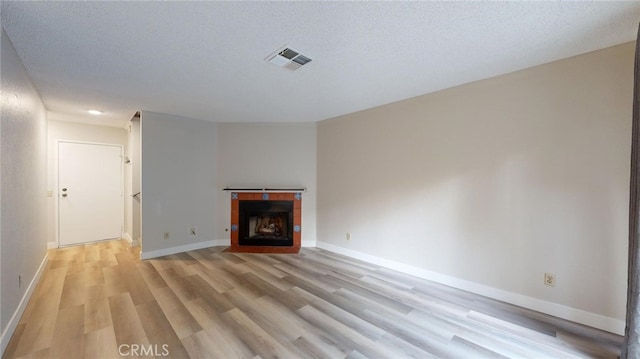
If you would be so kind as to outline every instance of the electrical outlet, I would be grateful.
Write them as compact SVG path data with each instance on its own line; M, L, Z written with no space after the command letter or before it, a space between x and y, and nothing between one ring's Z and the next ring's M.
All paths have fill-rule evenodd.
M164 240L169 240L170 236L169 232L164 232Z
M352 233L348 232L346 234L346 240L351 240L351 234Z
M197 231L195 227L191 227L189 232L191 236L195 236L197 235Z
M548 286L555 287L556 281L556 279L555 274L549 273L544 273L544 284Z

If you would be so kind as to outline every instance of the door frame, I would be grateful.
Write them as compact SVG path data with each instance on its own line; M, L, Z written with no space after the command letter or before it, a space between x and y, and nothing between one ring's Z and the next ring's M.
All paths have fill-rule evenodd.
M120 166L121 173L120 174L121 179L120 182L121 200L120 223L121 227L120 236L122 238L124 231L125 200L124 191L124 145L120 144L96 142L70 140L56 139L55 156L55 164L54 189L54 215L56 248L60 248L60 210L59 206L60 202L59 187L59 176L60 172L59 167L60 163L59 150L60 143L68 143L88 145L96 145L118 147L120 150L121 161Z

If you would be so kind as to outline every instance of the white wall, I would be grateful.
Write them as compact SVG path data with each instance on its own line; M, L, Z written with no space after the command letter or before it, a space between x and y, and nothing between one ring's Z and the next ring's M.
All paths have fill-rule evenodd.
M620 333L625 315L629 170L634 46L630 43L321 122L318 126L318 245L428 273L436 280L584 322ZM556 273L556 288L543 285L543 272ZM351 232L352 240L346 241L345 232Z
M142 258L148 258L212 245L215 238L216 206L216 197L220 192L216 185L215 170L216 146L216 124L172 115L143 111L141 117L142 149L141 153L142 205ZM197 227L197 237L189 236L190 227ZM169 240L164 239L164 232L169 232Z
M64 121L64 115L49 113L48 129L48 175L47 186L48 190L53 192L53 196L48 198L47 207L48 232L47 236L50 247L57 247L58 240L57 235L57 213L56 209L58 204L57 197L58 145L59 140L124 145L124 153L128 153L127 147L128 139L128 130L121 128L83 124ZM125 232L130 234L130 206L125 208ZM130 181L124 181L125 185L125 198L129 197L131 193L131 185ZM125 165L124 170L129 171L129 165ZM124 177L127 178L126 172ZM51 120L54 118L59 120Z
M230 236L228 229L230 225L230 193L220 191L226 187L293 187L308 188L303 194L302 209L302 246L315 246L316 238L316 177L317 124L281 123L220 123L218 126L216 167L217 171L217 189L219 193L217 204L217 239L229 240Z
M4 351L29 297L31 291L35 285L34 281L46 257L47 242L46 197L46 140L47 133L46 110L7 35L2 29L0 70L1 86L0 161L2 165L0 172L1 183L0 234L0 319L1 345L0 352ZM19 285L19 275L23 281Z
M247 124L215 123L144 111L142 117L142 257L147 258L213 245L229 245L230 194L221 190L227 186L254 187L305 187L309 190L303 194L303 245L314 246L316 237L315 217L316 199L316 124ZM192 226L198 229L197 238L190 236L188 232ZM170 240L164 240L164 232L169 232Z
M128 167L130 170L128 174L127 180L130 184L131 191L128 195L127 200L127 207L131 215L126 218L128 222L125 227L130 235L134 245L139 245L141 237L141 207L140 196L132 197L132 195L141 192L141 150L140 117L136 116L131 119L129 129L129 152L130 164Z

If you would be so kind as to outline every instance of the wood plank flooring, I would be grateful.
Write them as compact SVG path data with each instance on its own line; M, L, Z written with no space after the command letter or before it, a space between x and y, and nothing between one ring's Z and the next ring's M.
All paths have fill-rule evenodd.
M224 253L220 246L140 262L137 251L122 240L51 250L47 267L2 358L106 358L167 356L173 358L576 358L616 358L620 352L622 337L440 285L318 249L304 249L298 254L256 254Z

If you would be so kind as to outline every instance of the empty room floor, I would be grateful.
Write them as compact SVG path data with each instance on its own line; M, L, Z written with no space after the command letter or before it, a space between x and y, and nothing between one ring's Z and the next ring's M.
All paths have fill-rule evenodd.
M2 358L120 358L127 356L186 358L347 358L616 358L620 352L622 337L437 284L319 249L304 248L299 255L277 254L235 254L222 252L223 247L215 247L144 261L138 260L139 252L124 241L111 241L49 251L48 264Z

